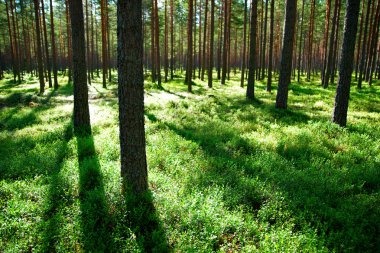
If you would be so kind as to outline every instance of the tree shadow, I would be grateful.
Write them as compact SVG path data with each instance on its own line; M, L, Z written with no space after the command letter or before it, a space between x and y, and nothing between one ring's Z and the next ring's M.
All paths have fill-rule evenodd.
M105 252L112 247L111 232L112 234L112 224L105 193L102 174L100 164L96 152L94 144L94 140L92 135L83 135L77 134L76 138L77 142L79 173L79 192L81 216L81 224L83 244L83 249L87 252Z
M232 208L237 205L243 205L258 212L271 196L255 188L256 185L246 182L255 178L265 185L283 192L287 203L287 207L293 214L296 223L295 232L309 223L317 231L322 238L327 238L327 246L333 250L344 251L348 249L352 251L370 251L380 246L380 240L375 235L380 229L380 213L377 207L380 202L373 197L379 193L380 187L377 178L373 180L376 164L364 171L361 165L349 174L337 164L331 163L332 155L323 148L319 150L312 146L313 136L296 135L292 140L285 136L286 143L279 142L278 147L273 151L267 150L257 143L248 142L237 133L218 126L218 124L189 125L184 124L178 126L169 122L162 122L173 132L189 141L197 143L205 154L210 164L210 168L203 170L203 175L188 183L189 192L196 187L202 190L212 185L221 185L229 190L225 200ZM359 159L352 161L353 165L367 162ZM272 224L280 221L268 219L268 223ZM156 120L160 120L150 115L147 116ZM210 128L215 135L210 136ZM343 167L346 162L342 161Z
M117 217L121 226L122 234L126 235L131 232L126 229L130 229L136 237L136 241L140 250L143 252L172 252L172 250L168 243L166 235L158 214L153 202L152 192L149 189L147 192L137 195L129 191L127 191L123 199L124 201L120 211L121 217Z
M56 166L50 171L48 193L46 202L46 206L43 215L43 229L41 242L42 252L56 252L57 243L60 235L61 230L61 226L64 222L63 214L59 212L66 206L69 206L73 201L72 196L67 196L67 191L68 186L67 184L60 174L66 156L68 151L68 146L67 144L73 136L72 122L70 122L65 128L64 138L60 147L57 156Z

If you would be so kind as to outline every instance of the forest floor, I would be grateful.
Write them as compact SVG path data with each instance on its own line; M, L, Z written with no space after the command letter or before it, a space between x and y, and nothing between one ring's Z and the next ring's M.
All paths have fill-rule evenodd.
M49 88L44 96L38 96L38 81L31 77L21 84L13 83L10 78L0 81L0 252L111 252L214 252L330 252L376 252L380 246L380 85L360 89L352 88L347 128L341 128L330 122L334 100L335 88L322 89L318 82L291 83L289 94L289 110L274 109L275 93L265 92L263 83L256 83L256 100L250 102L245 99L245 90L239 87L238 76L233 76L222 88L216 80L213 89L208 89L205 82L195 80L193 94L187 93L182 77L165 84L159 90L147 80L145 84L147 156L148 162L150 195L145 198L149 205L120 194L117 84L112 82L107 89L103 89L98 78L90 88L90 107L93 135L85 138L73 135L71 119L73 104L72 87L63 76L59 79L62 86L56 92Z

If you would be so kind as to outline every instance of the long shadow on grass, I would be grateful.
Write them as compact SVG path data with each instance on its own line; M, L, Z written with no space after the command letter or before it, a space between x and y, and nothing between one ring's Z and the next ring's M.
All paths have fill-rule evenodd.
M255 146L249 143L234 132L219 128L215 125L189 126L179 126L166 122L162 122L175 133L190 141L198 143L209 159L210 167L196 181L188 182L189 190L195 187L203 188L213 184L220 184L230 188L228 192L235 197L230 206L242 204L257 211L261 209L262 205L270 198L270 194L264 194L247 182L255 178L284 193L288 207L292 212L299 229L310 223L326 239L327 246L338 251L372 251L380 247L380 241L375 231L379 231L380 214L377 207L380 203L375 197L378 193L378 182L372 179L372 191L360 187L360 182L371 179L371 172L355 173L351 175L328 164L323 152L317 154L307 143L292 152L304 154L307 156L301 157L286 154L280 146L277 151L262 150L259 145ZM211 127L215 131L215 136L206 135ZM303 164L293 164L294 159L303 159ZM267 220L271 224L284 221ZM331 166L323 171L319 166ZM354 188L347 188L343 185L350 185ZM157 119L150 114L149 119ZM320 162L315 165L312 161ZM228 139L233 141L228 143ZM230 202L227 198L226 203Z
M96 154L93 137L92 135L77 135L78 162L79 166L79 191L81 215L81 224L83 245L85 252L106 252L112 247L111 234L111 230L112 226L105 194L100 164Z
M56 167L53 168L50 172L48 194L46 204L46 208L44 212L43 219L44 219L42 237L41 241L42 247L42 252L56 252L56 247L59 240L62 225L64 222L64 218L61 212L64 208L70 205L72 201L72 196L68 197L66 195L67 184L60 174L63 164L65 158L67 154L68 150L67 142L73 137L72 125L71 123L66 126L64 135L59 149L57 155Z

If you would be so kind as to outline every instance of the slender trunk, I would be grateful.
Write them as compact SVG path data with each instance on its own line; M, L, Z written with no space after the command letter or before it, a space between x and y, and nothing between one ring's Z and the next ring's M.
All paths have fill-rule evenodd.
M8 25L8 31L10 43L11 49L12 67L13 68L14 82L16 82L17 72L16 61L15 56L15 52L13 36L12 28L11 23L10 15L9 15L8 0L5 0L6 5L6 9Z
M171 35L170 34L171 40L171 49L170 66L170 79L173 80L174 76L174 0L170 0L170 23L171 23L170 27L170 31Z
M221 78L221 60L222 36L222 23L223 25L222 7L219 7L219 11L218 26L218 40L217 57L217 79L220 80Z
M254 86L255 82L256 54L256 50L257 18L257 4L258 6L257 0L252 0L251 14L250 23L250 45L249 49L248 74L248 79L246 95L247 99L252 100L254 99Z
M215 4L215 0L209 0L211 1L210 18L210 38L209 49L209 53L208 60L209 58L208 71L208 87L211 88L212 88L212 84L213 76L212 78L213 72L214 54L213 55L214 43L214 16Z
M86 47L87 65L87 79L89 84L91 85L91 68L90 59L91 55L90 50L90 39L89 22L88 5L88 0L86 0L86 5L85 9L86 15Z
M307 79L309 82L311 77L312 59L313 42L314 28L314 16L315 4L315 0L311 0L310 20L309 27L308 47L308 51L307 72Z
M266 58L266 52L267 34L267 26L268 8L268 0L265 0L265 11L264 22L263 39L262 56L262 72L261 79L264 79L265 77Z
M68 65L68 82L71 82L72 78L72 53L71 29L71 21L69 17L69 5L68 0L65 0L66 14L67 33L67 39L68 57L67 61Z
M227 71L227 59L228 41L228 1L231 1L229 0L224 0L224 30L223 43L222 62L222 70L221 85L225 84L226 77Z
M155 60L156 58L156 62L155 64L157 69L156 71L157 75L158 87L161 87L161 74L160 57L160 53L159 34L159 24L158 9L158 5L157 0L154 0L155 4L155 9L154 7L155 13L155 49L156 55Z
M40 31L39 12L39 0L34 0L35 19L36 25L36 33L37 53L38 73L40 85L40 94L41 96L44 92L45 87L43 73L42 57L41 40Z
M188 92L192 92L192 73L193 61L192 63L193 57L192 49L193 43L192 35L193 17L193 0L188 0L188 7L189 5L188 14L187 33L187 42L188 48L187 57L186 72L185 83L188 84Z
M155 18L155 5L154 0L152 0L151 20L151 65L152 77L152 81L154 84L156 80L156 76L155 57Z
M326 68L327 58L327 50L329 35L328 37L329 31L330 20L331 6L331 0L327 0L326 3L326 8L325 27L324 39L323 50L323 64L321 78L323 84L324 82Z
M364 68L366 56L366 50L367 52L366 45L367 33L368 27L370 10L371 0L368 0L366 17L364 29L363 41L362 50L361 56L360 63L359 77L357 86L360 90L362 86L362 82L363 76Z
M300 33L299 45L298 62L298 75L297 79L298 83L300 83L300 79L301 65L301 60L303 55L302 54L303 31L304 15L304 10L305 0L302 0L302 7L301 16Z
M205 67L206 61L206 42L207 28L207 24L208 6L208 0L206 0L205 7L205 11L204 28L203 41L202 58L202 64L201 68L202 68L201 79L202 81L204 80L204 76L206 65Z
M273 54L274 28L274 6L275 0L271 0L271 8L270 13L271 17L270 24L270 34L269 49L269 53L268 72L268 77L266 91L271 92L272 77L273 59Z
M247 19L247 0L244 0L244 9L243 32L243 45L242 58L241 71L241 75L240 86L243 87L244 87L244 80L246 64L246 41ZM275 0L270 0L273 1Z
M53 66L54 84L54 89L57 89L58 87L57 68L57 55L55 37L54 25L53 8L52 0L50 0L50 18L51 32L52 50Z
M164 26L165 32L164 30L165 35L164 52L164 66L165 76L164 78L166 83L168 80L168 25L167 4L167 0L165 0L165 17Z
M364 19L365 3L365 1L362 1L362 11L360 21L359 35L358 40L357 52L356 56L355 67L355 80L359 79L358 78L359 62L360 53L362 38L362 31Z
M106 88L107 78L107 57L108 59L107 50L107 20L106 16L107 0L100 0L101 8L101 26L102 46L102 78L103 88Z

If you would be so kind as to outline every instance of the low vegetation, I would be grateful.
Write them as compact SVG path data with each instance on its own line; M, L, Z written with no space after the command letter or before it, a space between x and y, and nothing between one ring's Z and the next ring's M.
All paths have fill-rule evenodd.
M288 111L275 109L274 104L276 91L267 94L263 83L256 84L256 100L247 102L237 74L224 87L215 81L213 89L207 89L207 83L195 80L192 94L187 93L181 76L159 89L149 82L145 83L145 112L150 192L142 203L129 196L123 198L121 192L118 125L118 109L115 82L103 90L100 78L90 86L90 108L93 133L91 137L76 137L73 133L71 118L73 105L72 84L62 85L57 91L48 90L44 96L38 96L37 79L30 77L22 84L13 83L9 76L0 82L0 252L79 252L84 251L151 252L256 252L374 252L380 248L380 151L380 89L378 84L358 90L352 88L347 128L341 128L331 122L335 88L322 89L319 82L294 83L290 86ZM59 84L67 83L67 78L60 77Z

